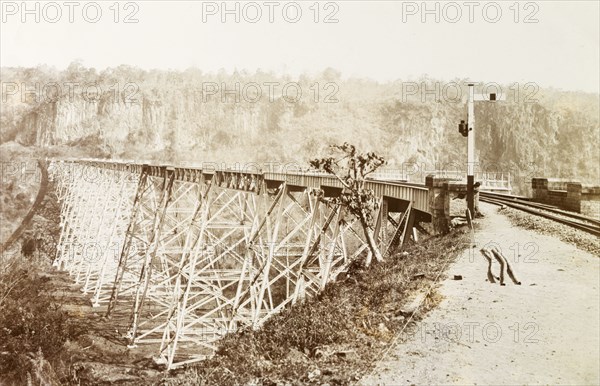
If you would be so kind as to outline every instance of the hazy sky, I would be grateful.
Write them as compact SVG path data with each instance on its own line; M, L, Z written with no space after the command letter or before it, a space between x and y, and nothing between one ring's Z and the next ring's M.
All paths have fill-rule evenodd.
M535 82L542 86L599 93L600 1L517 1L471 2L349 1L321 2L315 6L315 1L281 2L227 2L226 7L234 12L222 22L223 2L177 1L148 1L120 2L118 15L112 1L77 1L71 6L60 0L54 3L29 1L27 6L32 14L24 14L20 1L2 1L1 47L0 58L2 66L31 66L45 63L62 69L75 59L81 59L84 65L100 68L129 64L144 68L183 69L194 66L206 71L261 68L296 75L304 71L315 72L330 66L339 69L344 76L361 76L381 81L416 78L423 74L446 80L458 77L487 82ZM127 15L138 23L124 23ZM324 23L327 15L338 23ZM426 15L422 4L433 12ZM295 17L298 9L302 11L301 16Z

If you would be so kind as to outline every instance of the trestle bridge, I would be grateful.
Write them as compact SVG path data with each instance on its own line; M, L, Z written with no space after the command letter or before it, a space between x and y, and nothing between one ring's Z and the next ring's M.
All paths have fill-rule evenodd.
M161 166L97 160L52 160L49 168L61 205L61 230L55 266L70 273L94 305L114 321L131 348L147 344L156 346L156 360L170 369L206 358L215 351L215 341L227 333L243 327L257 328L273 314L305 297L317 294L356 258L371 259L363 230L355 220L342 221L344 214L340 207L325 204L314 193L317 188L327 197L340 195L342 184L333 176L315 173L258 173L229 170L204 170L200 168ZM439 190L416 184L372 180L365 183L379 199L374 235L384 256L417 235L415 225L435 219Z

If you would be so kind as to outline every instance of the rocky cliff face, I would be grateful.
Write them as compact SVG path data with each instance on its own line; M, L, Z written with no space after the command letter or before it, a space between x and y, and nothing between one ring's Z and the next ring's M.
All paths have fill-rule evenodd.
M184 74L175 74L185 79L174 83L138 74L138 89L135 95L106 91L96 98L86 98L77 94L38 104L23 112L19 120L14 118L15 139L22 144L41 146L94 144L115 157L159 160L168 162L209 160L233 162L256 161L294 161L303 163L309 158L322 154L328 144L348 141L386 155L391 168L414 170L415 163L421 171L437 169L465 170L466 140L457 131L457 123L466 117L464 104L440 101L407 101L394 95L394 85L384 85L363 81L340 81L336 103L327 103L308 91L313 83L305 80L301 85L304 93L301 99L292 103L279 96L272 99L262 98L259 102L230 100L220 94L208 97L200 92L195 82L201 82L192 75L187 83ZM588 183L598 180L599 152L598 96L545 90L534 104L511 101L492 103L482 102L476 106L476 117L478 160L486 170L509 172L525 186L534 175L576 178Z
M71 101L66 99L42 104L24 116L19 125L16 140L25 145L47 146L71 143L76 140L92 136L97 138L114 150L115 155L126 150L128 141L139 141L157 151L170 147L175 147L181 150L206 149L213 142L228 142L228 138L220 131L225 130L237 136L255 136L269 121L269 111L265 111L257 106L249 106L245 107L233 106L221 109L214 105L197 103L184 99L167 97L151 99L144 97L134 102L115 101L102 98L98 101L87 101L82 98L77 98Z

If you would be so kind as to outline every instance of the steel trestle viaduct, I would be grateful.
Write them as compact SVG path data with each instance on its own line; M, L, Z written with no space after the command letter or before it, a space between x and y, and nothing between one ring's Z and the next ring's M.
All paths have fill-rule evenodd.
M102 308L124 334L130 347L152 343L157 350L156 360L170 368L204 359L214 352L216 340L226 333L244 327L258 328L266 319L286 306L320 291L356 258L370 258L363 231L357 221L341 221L344 211L320 201L312 191L319 188L327 196L337 196L343 189L334 176L312 173L256 173L231 170L204 170L197 168L161 166L94 160L81 161L53 160L48 168L61 204L61 232L55 264L59 269L68 271L91 299L93 306ZM432 221L439 196L433 187L369 180L366 187L374 190L379 202L374 233L384 256L413 236L416 223Z

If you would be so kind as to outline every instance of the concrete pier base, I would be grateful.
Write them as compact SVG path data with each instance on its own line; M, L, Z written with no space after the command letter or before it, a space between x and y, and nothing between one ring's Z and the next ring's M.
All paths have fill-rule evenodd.
M533 178L532 181L533 201L549 205L557 206L562 209L579 213L581 212L582 184L577 181L567 181L562 179L542 178Z
M432 218L432 225L434 234L444 234L449 232L450 226L450 209L449 178L437 178L432 175L426 177L426 185L429 189L429 205Z

